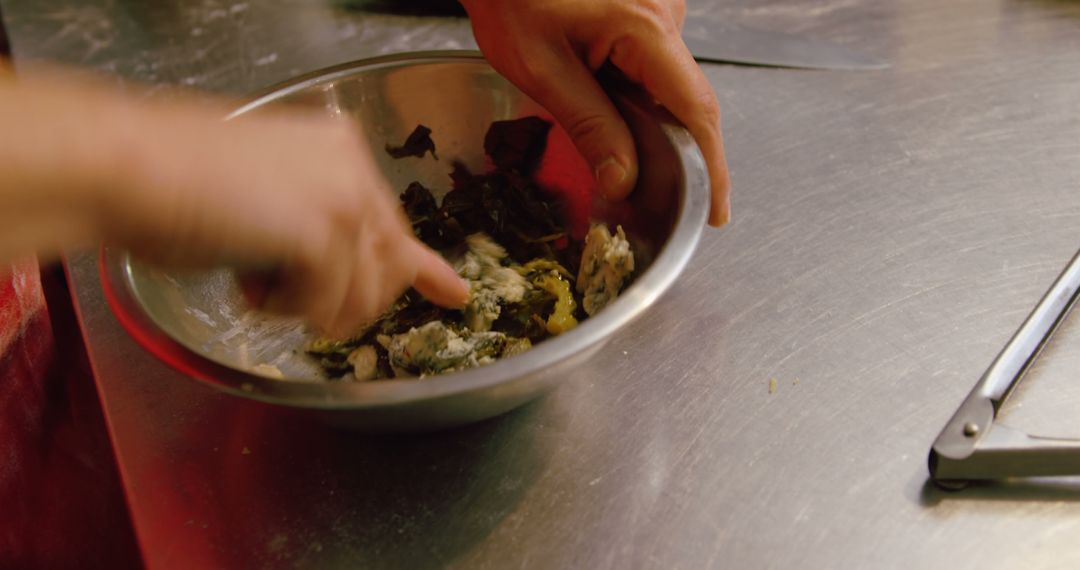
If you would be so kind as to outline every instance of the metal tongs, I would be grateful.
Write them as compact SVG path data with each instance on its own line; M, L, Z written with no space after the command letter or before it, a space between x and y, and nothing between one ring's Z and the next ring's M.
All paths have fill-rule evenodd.
M968 481L1017 477L1059 476L1080 474L1080 439L1066 439L1032 436L1012 428L994 423L998 411L1035 362L1039 355L1080 298L1080 251L1064 271L995 360L936 439L929 455L929 469L931 477L938 485L953 489L963 487Z

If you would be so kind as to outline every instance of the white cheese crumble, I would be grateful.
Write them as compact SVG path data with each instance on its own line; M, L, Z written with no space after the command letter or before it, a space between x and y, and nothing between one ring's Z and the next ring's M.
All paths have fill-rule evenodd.
M468 250L458 263L456 269L461 276L469 281L471 293L470 299L464 310L465 325L472 331L479 332L490 331L492 324L498 319L503 305L521 302L530 286L526 279L512 268L503 266L502 262L507 256L506 250L483 234L474 234L466 238Z
M583 295L582 304L586 313L591 316L605 307L616 298L634 270L634 256L622 227L618 225L616 233L613 237L605 225L598 224L591 227L586 237L576 288Z
M389 353L391 364L396 368L424 376L461 370L492 362L499 349L506 341L506 335L498 332L479 332L463 331L459 334L439 321L432 321L418 328L412 328L408 332L380 339Z

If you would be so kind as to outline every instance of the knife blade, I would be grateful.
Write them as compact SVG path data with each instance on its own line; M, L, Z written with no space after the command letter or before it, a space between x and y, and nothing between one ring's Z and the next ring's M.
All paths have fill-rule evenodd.
M730 25L709 29L701 25L687 25L683 37L690 51L699 62L710 62L775 67L840 70L875 70L889 67L888 63L838 44L791 34Z

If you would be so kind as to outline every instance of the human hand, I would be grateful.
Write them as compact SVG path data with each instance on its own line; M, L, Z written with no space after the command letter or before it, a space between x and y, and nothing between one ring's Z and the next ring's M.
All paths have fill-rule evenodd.
M637 156L629 129L593 74L608 61L646 90L688 127L705 157L711 180L712 201L709 223L718 227L730 219L729 178L720 127L720 108L714 93L680 36L685 9L684 0L461 0L470 16L478 44L493 67L554 115L574 140L579 151L593 168L601 191L607 198L622 199L632 190L637 176Z
M243 117L224 123L219 110L183 105L170 108L118 112L114 131L128 134L127 151L112 171L126 170L105 206L105 237L156 263L185 266L229 265L242 269L244 289L259 308L303 316L332 336L346 336L380 314L410 285L438 305L460 307L468 298L468 288L446 261L416 240L390 188L379 172L360 132L347 122L296 112Z

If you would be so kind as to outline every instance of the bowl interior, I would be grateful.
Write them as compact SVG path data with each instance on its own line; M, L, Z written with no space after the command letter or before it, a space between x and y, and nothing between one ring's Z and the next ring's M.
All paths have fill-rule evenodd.
M421 182L439 197L451 187L449 175L454 161L460 161L474 171L484 170L483 139L490 122L548 113L493 71L482 59L461 56L401 59L341 67L288 83L255 100L234 115L236 121L281 104L301 105L358 121L371 143L377 162L394 189L402 190L413 181ZM155 269L125 255L121 262L123 284L143 314L167 336L195 354L232 369L260 374L259 365L276 366L288 379L304 381L323 378L319 368L299 350L310 334L300 321L257 314L245 307L230 271L187 273ZM685 198L684 157L680 158L669 135L645 106L621 97L618 105L634 131L641 160L640 184L630 201L615 205L593 199L591 175L561 129L553 129L540 177L562 197L574 225L582 232L588 218L626 226L638 257L639 276L645 271L670 237ZM419 123L431 128L439 157L393 159L382 149L386 143L400 144ZM574 342L570 334L543 343Z

